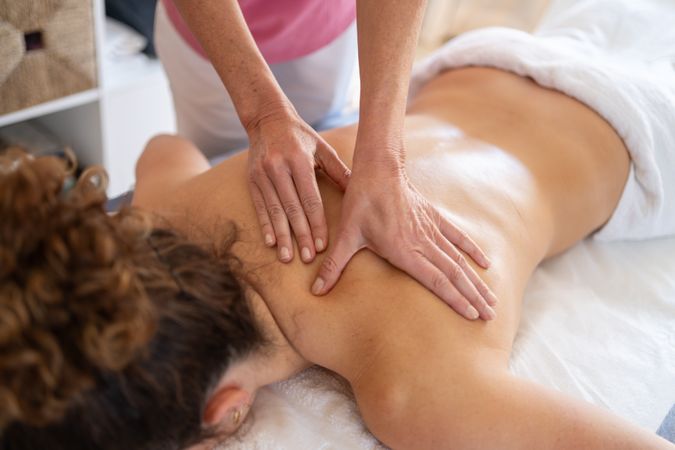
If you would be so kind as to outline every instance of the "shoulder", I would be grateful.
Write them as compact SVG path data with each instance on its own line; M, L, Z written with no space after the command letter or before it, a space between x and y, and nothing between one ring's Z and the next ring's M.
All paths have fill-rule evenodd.
M173 135L158 135L149 141L136 164L135 174L136 182L133 204L137 206L148 207L158 202L188 180L210 169L208 161L195 145L181 137Z
M361 415L368 429L382 442L389 447L398 448L415 448L414 444L410 446L411 435L416 435L416 425L409 414L414 393L404 375L389 363L381 361L373 361L372 365L358 379L351 382Z

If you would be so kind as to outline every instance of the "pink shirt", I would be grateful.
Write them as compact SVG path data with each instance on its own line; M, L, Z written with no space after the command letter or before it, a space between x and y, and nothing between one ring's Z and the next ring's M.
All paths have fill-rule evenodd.
M262 54L268 63L272 64L289 61L309 54L329 44L347 29L355 18L355 0L238 0L248 26ZM171 21L178 32L194 50L206 58L206 54L171 0L162 0Z

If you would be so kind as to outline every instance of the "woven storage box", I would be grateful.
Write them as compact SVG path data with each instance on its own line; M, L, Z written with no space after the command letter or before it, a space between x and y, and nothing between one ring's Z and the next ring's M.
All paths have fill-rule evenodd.
M96 65L92 7L91 0L0 0L0 115L96 87Z

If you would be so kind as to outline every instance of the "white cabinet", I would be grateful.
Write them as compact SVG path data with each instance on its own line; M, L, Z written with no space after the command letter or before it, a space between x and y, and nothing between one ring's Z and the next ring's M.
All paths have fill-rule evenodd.
M112 58L106 48L104 0L91 0L93 4L99 82L97 88L58 99L8 114L0 116L0 127L28 120L35 121L47 127L66 144L71 145L82 165L103 164L110 176L109 196L116 196L128 190L134 184L134 165L148 139L157 133L166 132L175 132L175 120L168 83L160 63L141 54L132 56Z

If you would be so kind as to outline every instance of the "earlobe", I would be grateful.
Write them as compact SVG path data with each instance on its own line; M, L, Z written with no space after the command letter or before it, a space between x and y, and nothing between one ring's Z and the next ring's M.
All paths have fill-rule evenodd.
M248 411L252 400L251 395L246 391L238 387L229 386L220 388L210 397L205 408L202 420L205 426L213 426L229 431L233 431L240 425Z

